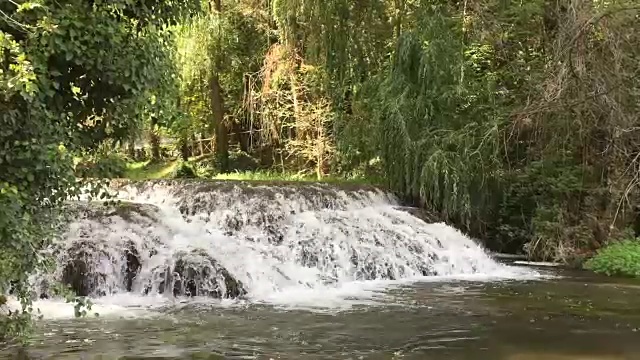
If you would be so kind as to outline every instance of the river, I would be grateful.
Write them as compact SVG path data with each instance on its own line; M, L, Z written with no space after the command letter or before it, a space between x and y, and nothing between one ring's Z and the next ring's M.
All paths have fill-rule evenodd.
M247 303L200 302L195 300L152 311L130 309L128 314L115 312L87 319L59 319L40 322L33 343L26 352L13 349L2 354L7 359L274 359L329 359L538 360L587 360L640 359L640 282L600 277L586 273L559 270L553 273L561 277L542 280L486 282L456 281L423 282L388 289L378 297L376 304L362 305L340 310L323 308L296 310L270 305Z
M519 360L640 359L640 283L556 269L515 266L498 262L477 242L452 227L407 210L394 195L379 189L318 184L277 184L273 183L156 181L127 184L114 188L121 205L83 201L69 208L70 218L60 226L64 234L47 249L56 266L32 275L33 292L39 299L34 306L42 312L32 344L25 349L9 349L0 353L6 359L348 359ZM66 282L78 295L89 297L95 304L85 319L75 319L73 308L52 292L49 283Z

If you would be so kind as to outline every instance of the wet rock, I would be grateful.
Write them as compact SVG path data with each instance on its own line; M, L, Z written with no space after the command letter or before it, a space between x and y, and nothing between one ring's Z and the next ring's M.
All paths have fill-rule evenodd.
M68 262L66 263L62 272L62 283L71 287L74 293L79 296L83 296L96 295L101 296L105 295L103 291L100 286L105 283L107 274L94 268L95 264L100 262L102 258L110 262L111 260L108 254L97 247L96 244L90 241L84 241L74 244L68 251Z
M204 296L216 298L237 298L246 295L246 291L240 281L236 279L223 267L203 250L199 249L195 249L189 252L183 251L179 252L174 255L174 263L172 267L161 267L156 269L158 285L156 291L160 294L170 290L174 296ZM150 285L145 288L144 293L149 293L154 286Z
M268 240L269 243L275 245L280 245L282 244L284 240L284 235L275 227L277 226L268 225L265 230Z
M228 216L225 220L225 226L228 232L234 233L240 231L241 229L244 225L242 221L239 216L235 215L231 215L233 216Z
M316 267L318 266L319 260L318 256L314 251L312 248L310 248L308 244L304 244L300 251L300 261L301 265L311 268Z
M70 202L66 204L66 212L70 220L87 219L103 222L112 217L116 216L126 221L149 224L156 223L158 220L159 209L156 205L135 203L125 201L103 202L99 201L87 202L79 202Z
M98 240L90 239L78 240L69 248L64 250L67 260L62 271L62 283L70 287L77 296L103 296L121 287L131 292L133 283L141 268L141 264L138 251L132 242L125 242L121 247L122 253L115 256L106 251ZM122 279L122 285L107 282L109 278L114 279ZM44 290L39 297L43 297L42 293L49 295L48 290ZM119 269L117 264L121 264Z
M427 223L434 223L442 221L440 217L434 213L422 208L406 206L396 206L395 209L401 211L405 212L417 218L418 218Z
M370 260L365 260L364 262L358 265L358 269L355 276L357 280L397 280L393 270L392 266L386 262L378 264L376 261Z
M127 291L132 291L133 283L139 272L141 267L141 264L138 251L135 246L132 242L127 242L124 251L124 256L126 260L124 272L125 276L125 283L124 285Z

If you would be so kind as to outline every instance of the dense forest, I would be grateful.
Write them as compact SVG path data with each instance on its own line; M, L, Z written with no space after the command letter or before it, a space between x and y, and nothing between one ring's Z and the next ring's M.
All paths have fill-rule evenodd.
M410 202L423 207L498 251L527 253L531 258L570 261L581 259L607 243L640 232L638 212L640 180L640 9L636 0L323 0L4 0L0 2L0 218L0 294L13 278L14 291L26 293L26 276L45 261L38 255L52 231L58 205L102 172L120 177L125 162L181 158L180 170L193 176L209 177L235 171L259 171L322 178L363 179L382 183Z

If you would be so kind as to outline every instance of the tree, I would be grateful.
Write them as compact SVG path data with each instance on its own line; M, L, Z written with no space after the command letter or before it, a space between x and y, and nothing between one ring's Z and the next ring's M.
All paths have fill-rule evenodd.
M227 172L229 169L229 139L227 126L225 120L225 109L222 89L220 84L219 73L221 65L221 58L223 55L219 49L214 53L214 68L211 74L210 82L211 102L211 106L216 132L215 140L216 144L215 149L218 167L221 172ZM211 0L210 5L211 6L210 13L218 17L222 17L222 7L221 0ZM221 36L220 23L218 19L218 36Z
M166 24L174 23L185 11L197 10L199 1L188 2L177 6L167 1L93 1L73 0L64 2L43 0L39 1L3 1L0 5L0 138L0 165L4 169L0 175L0 244L4 250L0 253L0 295L10 290L22 301L23 310L9 314L0 314L0 340L21 334L29 323L31 295L29 291L28 276L47 263L40 252L51 241L59 207L65 200L79 194L81 182L73 176L73 152L85 149L94 149L107 140L126 139L130 128L137 121L139 112L146 107L153 89L163 88L167 73L165 66L172 61L166 52L167 38Z

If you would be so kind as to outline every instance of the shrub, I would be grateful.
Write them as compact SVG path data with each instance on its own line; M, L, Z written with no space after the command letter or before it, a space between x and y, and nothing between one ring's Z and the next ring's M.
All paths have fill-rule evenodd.
M99 154L90 155L82 158L76 166L75 171L76 176L83 178L120 178L125 176L127 168L127 160L125 156L115 153L110 154L98 153Z
M173 176L175 178L197 178L198 176L196 172L192 166L187 162L181 162L176 168L176 169Z
M258 169L260 165L258 161L245 152L241 151L234 151L229 153L229 167L231 171L243 172L250 171L254 171Z
M614 275L640 277L640 237L633 239L628 239L612 243L605 247L599 250L595 256L586 262L584 267L597 273L601 273L610 276Z

